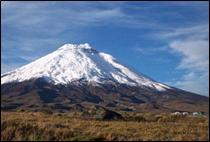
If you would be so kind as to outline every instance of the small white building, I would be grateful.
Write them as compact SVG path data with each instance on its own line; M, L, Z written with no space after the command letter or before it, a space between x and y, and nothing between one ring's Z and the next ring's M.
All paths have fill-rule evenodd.
M200 114L197 112L193 112L192 115L194 116L198 116Z
M183 112L182 115L189 115L189 113L187 112Z
M179 112L176 112L172 113L172 115L181 115L181 113Z

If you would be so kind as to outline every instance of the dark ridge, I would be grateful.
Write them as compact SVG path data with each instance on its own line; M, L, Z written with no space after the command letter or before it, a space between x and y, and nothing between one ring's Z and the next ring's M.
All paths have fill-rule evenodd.
M95 85L87 82L76 81L67 85L55 85L49 82L42 78L34 79L22 82L17 82L9 83L1 85L1 109L6 110L28 109L36 111L40 110L43 108L47 108L52 111L85 111L89 105L99 105L105 108L111 108L115 111L123 110L127 111L144 112L152 111L159 112L163 112L184 111L193 112L197 111L208 112L209 101L209 97L202 96L192 93L180 90L173 89L169 89L165 91L159 92L147 87L137 86L130 86L123 84L111 83ZM131 107L131 105L133 109L127 109Z

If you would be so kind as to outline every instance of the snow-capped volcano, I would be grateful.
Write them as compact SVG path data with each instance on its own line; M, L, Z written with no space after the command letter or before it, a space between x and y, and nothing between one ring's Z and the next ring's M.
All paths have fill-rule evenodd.
M86 44L78 44L80 45L72 44L66 44L59 48L55 51L39 59L34 61L31 63L21 67L15 70L1 75L1 84L13 82L20 82L28 80L35 78L44 78L50 82L56 84L68 84L72 82L72 81L83 80L90 82L100 83L113 82L134 86L145 86L150 87L159 91L163 91L166 89L171 88L167 86L149 79L142 75L133 72L129 69L118 62L115 58L110 55L105 53L99 52L92 48L89 44L85 43Z
M104 108L118 111L149 112L147 111L162 112L185 111L202 111L207 112L208 108L208 98L182 90L173 87L169 87L165 85L152 80L141 74L136 73L119 63L115 58L108 54L96 51L88 44L82 44L78 45L72 44L66 44L53 52L31 63L21 67L15 70L1 75L1 110L15 110L20 109L34 111L39 111L48 110L57 112L82 111L86 111L90 106L99 105Z

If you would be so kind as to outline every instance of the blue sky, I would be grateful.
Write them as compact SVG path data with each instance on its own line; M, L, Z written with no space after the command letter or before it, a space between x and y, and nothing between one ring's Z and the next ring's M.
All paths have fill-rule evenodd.
M209 3L207 2L1 2L2 27L1 32L2 35L1 40L1 72L4 73L31 62L55 50L59 47L66 43L88 43L98 51L106 52L114 56L122 63L136 71L144 74L156 80L169 85L204 95L209 96L209 30Z

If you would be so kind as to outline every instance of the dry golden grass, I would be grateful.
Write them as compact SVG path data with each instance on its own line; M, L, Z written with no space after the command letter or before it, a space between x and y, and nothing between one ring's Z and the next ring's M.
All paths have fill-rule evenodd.
M165 140L180 140L191 141L208 140L208 117L179 117L175 116L163 115L156 116L152 115L150 117L156 118L151 121L143 118L144 122L131 120L133 121L128 120L110 121L88 120L84 120L75 117L70 114L45 114L37 112L1 112L1 141L8 140L18 141L19 140L30 140L32 141L47 140L64 141L62 140L82 141L86 141L90 140L94 141L104 140L109 141L113 140L124 141L136 141Z

